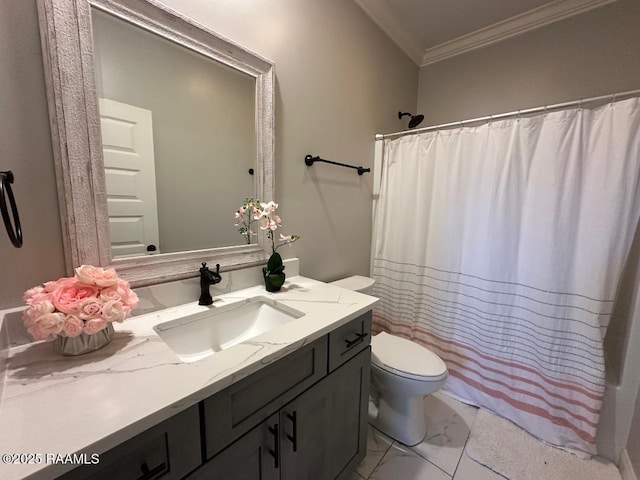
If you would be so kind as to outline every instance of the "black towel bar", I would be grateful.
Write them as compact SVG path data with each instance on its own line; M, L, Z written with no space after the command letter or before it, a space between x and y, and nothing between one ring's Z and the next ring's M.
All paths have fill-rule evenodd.
M370 168L366 168L359 166L355 166L341 163L320 158L319 156L306 155L304 159L306 165L309 166L313 165L314 162L322 162L344 167L355 169L357 170L358 175L362 175L372 170Z

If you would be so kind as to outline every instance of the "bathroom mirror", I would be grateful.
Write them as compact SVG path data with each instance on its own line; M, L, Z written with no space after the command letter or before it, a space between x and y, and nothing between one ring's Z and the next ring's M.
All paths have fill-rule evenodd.
M247 195L263 199L273 199L274 123L274 66L271 62L151 0L38 0L58 189L68 271L81 264L112 266L136 287L196 275L200 262L221 263L222 271L265 262L269 249L262 235L249 246L234 225L233 213ZM140 160L151 151L151 161ZM152 240L154 221L157 240Z
M243 244L244 238L237 234L233 213L246 197L256 197L253 172L256 168L255 99L255 78L187 48L94 8L92 12L93 47L110 231L113 258L146 255L149 248L153 254L186 251Z

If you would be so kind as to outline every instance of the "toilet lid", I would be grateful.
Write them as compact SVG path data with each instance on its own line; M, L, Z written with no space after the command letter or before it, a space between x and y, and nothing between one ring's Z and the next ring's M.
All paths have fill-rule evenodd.
M428 349L414 342L385 332L382 332L372 338L371 342L372 352L372 362L378 366L395 374L411 378L417 377L431 380L435 380L447 375L446 365L440 357Z
M371 278L358 275L356 275L332 282L330 284L336 286L350 290L359 292L363 292L370 288L375 282L375 280Z

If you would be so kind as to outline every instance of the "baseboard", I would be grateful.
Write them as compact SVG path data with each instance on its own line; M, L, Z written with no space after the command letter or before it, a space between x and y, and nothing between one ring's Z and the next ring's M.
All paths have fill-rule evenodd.
M638 480L632 464L626 449L623 449L620 454L619 461L619 468L622 480Z

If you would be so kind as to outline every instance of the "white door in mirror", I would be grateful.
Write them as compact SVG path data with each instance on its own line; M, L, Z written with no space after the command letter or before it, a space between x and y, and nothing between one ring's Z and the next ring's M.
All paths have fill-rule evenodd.
M153 140L152 111L107 99L101 98L99 102L106 183L107 199L113 258L150 253L160 253L157 207Z

